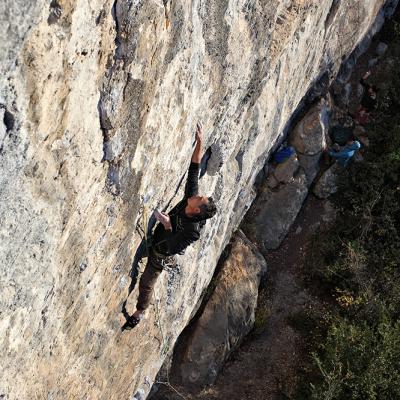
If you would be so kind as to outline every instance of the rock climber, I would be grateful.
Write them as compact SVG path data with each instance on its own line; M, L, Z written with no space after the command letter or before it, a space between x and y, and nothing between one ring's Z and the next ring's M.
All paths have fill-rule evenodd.
M173 266L176 264L174 255L182 253L192 243L199 239L200 235L200 229L204 225L206 220L214 216L216 212L216 207L212 198L198 195L198 183L202 153L202 146L203 136L201 124L197 124L196 133L196 144L192 156L188 172L187 182L185 188L184 198L167 214L156 210L154 214L159 223L155 228L149 251L147 264L139 282L139 294L135 311L133 315L129 317L123 327L123 329L131 329L139 323L150 303L154 285L165 266Z
M335 158L338 164L344 167L348 164L349 160L355 155L355 152L361 148L361 145L359 141L355 140L353 139L355 138L350 138L347 142L345 146L341 147L339 145L335 144L329 152L329 155L334 158Z

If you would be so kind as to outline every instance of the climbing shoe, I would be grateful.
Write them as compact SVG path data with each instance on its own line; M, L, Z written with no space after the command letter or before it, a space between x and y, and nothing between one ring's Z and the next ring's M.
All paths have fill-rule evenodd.
M126 330L130 330L134 328L143 318L143 315L139 317L130 316L122 327L122 331Z

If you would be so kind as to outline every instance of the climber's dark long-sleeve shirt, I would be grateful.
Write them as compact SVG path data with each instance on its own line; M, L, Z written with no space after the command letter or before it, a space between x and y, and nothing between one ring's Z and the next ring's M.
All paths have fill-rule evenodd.
M170 217L172 227L172 231L165 230L163 225L160 222L156 227L153 237L153 246L158 253L165 255L172 255L182 253L184 249L192 243L199 239L200 235L200 224L196 221L185 214L185 209L187 205L187 199L198 194L198 181L200 164L192 162L189 167L184 197L168 214Z

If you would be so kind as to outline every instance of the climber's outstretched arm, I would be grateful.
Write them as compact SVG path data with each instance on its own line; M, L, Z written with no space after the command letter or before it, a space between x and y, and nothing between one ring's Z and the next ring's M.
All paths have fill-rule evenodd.
M185 198L189 198L198 194L198 184L200 165L201 160L202 156L202 128L199 122L196 128L196 143L195 148L192 155L191 162L189 167L187 181L185 187Z
M202 156L202 148L203 136L202 127L200 123L198 123L196 129L196 144L191 160L194 163L200 164Z

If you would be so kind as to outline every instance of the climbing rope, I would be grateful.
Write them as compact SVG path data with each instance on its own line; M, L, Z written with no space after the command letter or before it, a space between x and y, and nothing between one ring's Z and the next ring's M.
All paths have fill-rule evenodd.
M159 328L162 339L162 346L161 350L163 355L167 354L169 349L169 347L164 334L162 327L161 321L159 308L159 304L157 304L161 301L156 297L156 294L154 288L153 289L153 295L155 299L156 320L158 328Z
M173 385L172 386L168 380L166 382L162 381L157 381L154 383L164 385L171 389L184 400L187 400L185 396L178 391ZM169 379L168 377L167 379Z
M143 205L143 221L144 227L143 225L144 238L146 250L146 255L149 256L148 238L147 233L149 219L148 214L148 207L145 205Z

